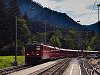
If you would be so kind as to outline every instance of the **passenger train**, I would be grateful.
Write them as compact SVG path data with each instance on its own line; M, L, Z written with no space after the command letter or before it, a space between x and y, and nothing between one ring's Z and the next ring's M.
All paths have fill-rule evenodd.
M71 58L80 56L84 57L88 55L89 54L96 54L100 53L97 51L93 51L79 50L64 49L60 48L51 46L42 44L28 44L26 45L25 46L25 63L28 64L35 64L43 62L45 60L51 60L63 58Z

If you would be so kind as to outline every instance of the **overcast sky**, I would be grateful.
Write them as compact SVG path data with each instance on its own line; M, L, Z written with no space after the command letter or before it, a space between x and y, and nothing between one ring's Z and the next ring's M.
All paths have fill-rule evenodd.
M97 9L97 4L99 4L100 2L100 0L32 0L38 2L39 3L44 7L49 7L50 9L55 10L59 12L65 13L70 16L70 17L76 21L79 21L80 19L80 23L83 25L89 25L94 23L98 21L98 17L97 12L99 12L95 9ZM93 8L94 6L94 10L92 10Z

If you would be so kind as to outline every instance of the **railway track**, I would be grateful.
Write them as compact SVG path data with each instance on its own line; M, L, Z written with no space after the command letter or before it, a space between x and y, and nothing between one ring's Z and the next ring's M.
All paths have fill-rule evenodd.
M4 75L8 74L21 70L31 67L33 66L25 65L17 65L19 66L14 66L10 67L0 70L0 75Z
M96 66L94 66L95 68L93 74L94 75L100 75L100 65Z
M85 68L88 74L88 75L92 75L94 70L94 67L90 64L88 60L85 59L83 62Z
M81 75L88 75L88 73L85 68L83 62L83 60L80 60L79 62L81 70Z
M100 75L100 72L95 68L97 67L92 66L89 62L88 60L84 59L85 60L80 60L79 64L80 62L81 72L82 74L80 75Z
M64 75L62 74L65 70L67 66L68 68L69 63L71 60L72 59L65 58L65 59L60 61L53 65L49 67L44 70L41 71L41 70L34 73L29 74L31 75Z

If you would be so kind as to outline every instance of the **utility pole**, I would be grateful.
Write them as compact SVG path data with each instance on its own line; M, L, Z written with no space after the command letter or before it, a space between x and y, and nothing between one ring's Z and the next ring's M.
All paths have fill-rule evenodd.
M46 20L45 22L45 45L46 43Z
M98 8L98 23L99 21L99 10L100 4L97 4Z
M17 16L15 16L15 23L16 27L15 32L16 30L15 42L15 60L13 65L16 66L17 66L18 62L17 61Z
M47 21L43 20L44 24L44 33L45 31L44 37L45 35L44 39L45 39L44 43L46 46L46 34L47 30L46 26L46 22Z
M100 50L99 44L100 40L100 33L99 26L100 28L99 23L99 8L100 4L97 4L98 10L98 27L97 40L97 44L98 56L100 52L99 50ZM100 60L98 58L98 63L100 63Z
M78 57L79 57L79 42L78 42ZM78 36L78 41L81 38ZM77 21L78 24L80 21ZM79 34L80 35L80 34Z
M99 50L100 49L99 45L100 39L100 33L99 26L100 28L99 24L100 26L99 19L99 10L100 4L97 4L98 8L98 28L97 39L97 50Z
M43 20L44 24L45 34L45 39L44 43L46 46L46 33L47 31L46 26L46 22L47 21Z

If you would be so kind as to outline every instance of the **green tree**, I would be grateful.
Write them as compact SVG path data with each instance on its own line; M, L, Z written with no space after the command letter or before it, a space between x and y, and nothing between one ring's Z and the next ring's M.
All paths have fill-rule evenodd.
M62 34L61 31L57 30L56 29L55 33L54 33L57 38L61 39L62 38Z
M31 34L31 33L27 25L26 20L22 19L23 18L18 18L18 39L25 44L26 43L30 42Z
M4 41L5 36L4 36L6 31L4 30L5 28L5 3L4 5L5 1L6 0L0 0L0 48L2 48L2 46L6 44L5 39Z
M54 46L55 46L55 36L54 35L50 38L49 45Z
M41 33L37 32L38 33L34 36L36 36L35 40L38 42L44 42L45 40L45 33ZM46 33L46 35L47 35L47 34ZM47 40L47 39L46 38L46 40Z
M3 19L5 15L4 12L5 14L5 3L4 5L5 0L0 0L0 22L3 21ZM2 23L0 23L0 24L1 24Z
M9 14L13 17L21 15L20 10L18 3L18 1L16 0L10 0L8 8L10 12Z
M56 37L55 45L56 43L55 47L56 46L60 48L61 47L61 43L59 38Z
M90 45L89 47L88 45L87 50L91 51L92 50Z
M50 39L49 44L53 46L60 47L61 47L60 39L57 37L56 37L53 35Z

